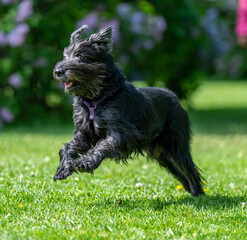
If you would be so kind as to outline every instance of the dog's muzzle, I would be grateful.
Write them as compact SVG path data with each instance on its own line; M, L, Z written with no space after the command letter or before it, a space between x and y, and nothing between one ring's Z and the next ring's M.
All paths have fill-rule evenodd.
M65 70L61 68L55 68L54 70L54 74L56 78L60 78L65 74Z

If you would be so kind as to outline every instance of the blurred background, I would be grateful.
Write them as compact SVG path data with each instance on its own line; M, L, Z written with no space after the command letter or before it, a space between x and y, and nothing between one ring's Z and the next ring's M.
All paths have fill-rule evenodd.
M21 123L44 122L53 117L62 122L71 121L71 97L65 95L52 76L52 71L56 62L61 60L63 50L69 43L69 38L72 31L84 24L89 25L89 30L85 33L85 37L101 28L109 25L114 28L114 56L116 61L129 81L140 81L145 85L166 87L174 91L180 98L188 102L195 91L200 85L203 79L226 79L230 81L245 79L247 68L247 56L245 50L237 46L236 41L235 29L237 0L206 0L202 1L194 0L158 0L148 1L144 0L128 1L108 0L104 1L74 0L0 0L0 129L11 124Z

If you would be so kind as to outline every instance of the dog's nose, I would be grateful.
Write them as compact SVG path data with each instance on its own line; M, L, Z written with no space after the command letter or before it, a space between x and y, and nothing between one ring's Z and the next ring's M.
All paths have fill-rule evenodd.
M60 77L64 75L65 71L61 68L57 68L57 70L56 68L54 72L57 77Z

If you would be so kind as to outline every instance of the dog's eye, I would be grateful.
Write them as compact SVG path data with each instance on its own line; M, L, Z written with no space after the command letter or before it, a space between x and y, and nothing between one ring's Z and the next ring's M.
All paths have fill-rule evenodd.
M79 58L81 62L85 62L85 63L89 62L88 56L87 58L85 55L79 54L77 57Z

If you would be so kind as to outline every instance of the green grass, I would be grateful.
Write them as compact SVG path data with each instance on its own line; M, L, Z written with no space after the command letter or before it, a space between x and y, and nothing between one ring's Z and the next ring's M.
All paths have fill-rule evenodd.
M142 157L129 162L128 166L107 161L92 175L82 174L76 174L64 181L53 182L52 178L58 164L58 152L62 142L69 141L72 136L73 130L72 126L61 126L17 127L13 129L6 129L0 133L0 239L211 239L247 239L247 133L247 82L205 82L192 99L193 110L188 111L192 121L194 134L192 147L194 160L204 172L207 183L204 188L208 189L206 197L193 198L183 190L177 190L178 182L159 167L153 162L148 162ZM136 183L142 183L141 189L136 187Z

